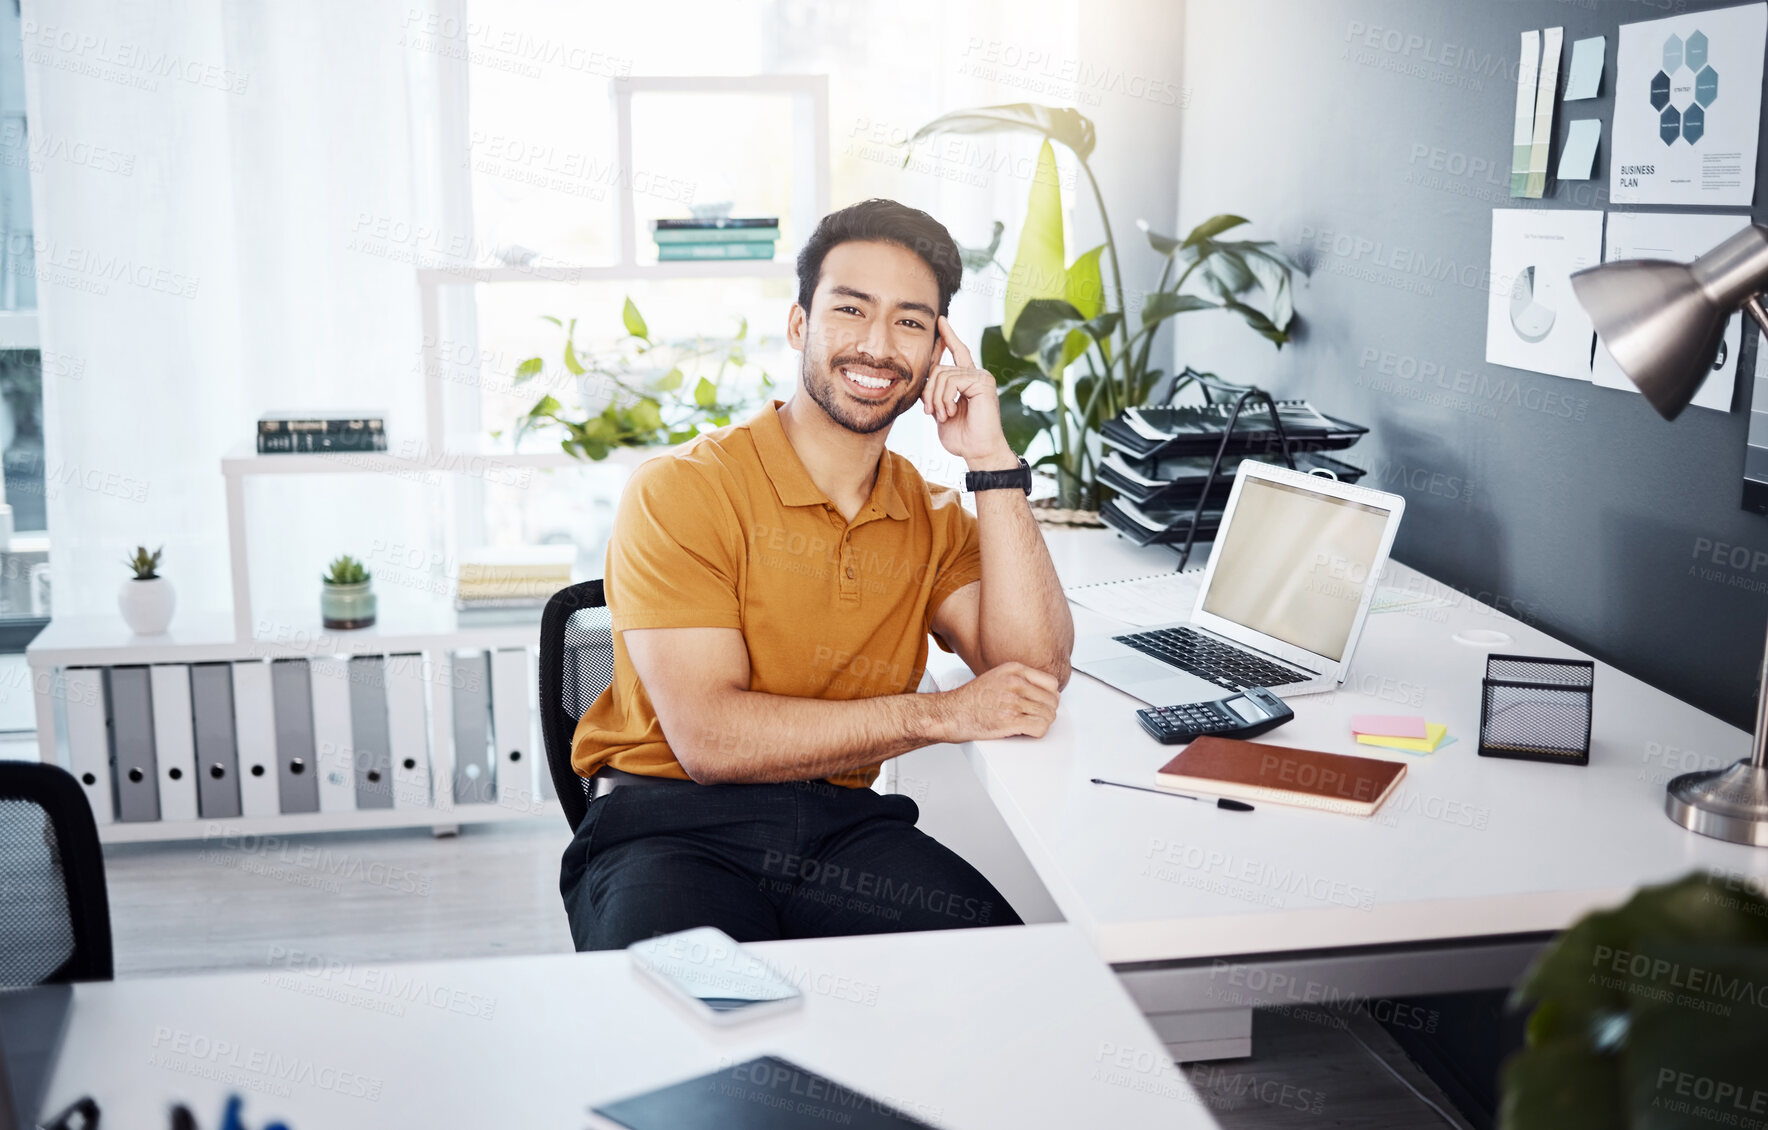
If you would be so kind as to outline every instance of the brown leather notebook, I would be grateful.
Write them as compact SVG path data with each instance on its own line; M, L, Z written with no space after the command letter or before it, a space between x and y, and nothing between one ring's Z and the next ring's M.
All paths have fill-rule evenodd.
M1406 763L1285 747L1204 735L1191 742L1156 774L1156 784L1179 791L1307 807L1362 816L1373 814L1403 778L1407 769Z

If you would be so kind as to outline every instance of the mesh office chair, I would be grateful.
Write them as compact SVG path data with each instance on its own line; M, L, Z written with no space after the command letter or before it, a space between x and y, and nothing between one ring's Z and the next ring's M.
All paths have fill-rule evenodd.
M0 987L29 986L49 982L109 980L113 977L111 931L103 861L96 826L88 800L73 776L56 766L26 761L0 761Z
M573 584L553 594L543 611L540 627L538 671L542 735L549 771L565 817L574 831L586 813L591 783L576 773L571 766L571 737L581 716L611 682L614 668L612 628L601 579Z

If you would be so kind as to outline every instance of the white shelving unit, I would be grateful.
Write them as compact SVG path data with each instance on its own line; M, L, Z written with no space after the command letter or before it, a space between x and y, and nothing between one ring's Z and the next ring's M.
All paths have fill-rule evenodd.
M455 651L534 646L536 625L460 626L450 602L382 609L376 626L351 632L324 629L315 610L256 621L250 581L247 482L255 476L424 472L479 476L525 468L557 468L583 465L563 452L521 453L459 450L448 445L441 360L441 288L525 283L712 278L790 279L796 268L791 260L639 263L636 205L629 177L618 194L618 262L601 266L538 261L516 266L496 262L415 269L423 333L424 413L419 450L332 454L258 454L252 441L230 450L220 462L226 490L232 615L209 618L182 613L163 637L134 637L112 617L57 617L26 649L33 680L40 758L67 766L62 730L61 673L68 668L286 658L421 653L429 664L445 663ZM643 76L611 80L619 168L632 169L632 99L647 94L784 94L791 98L794 136L791 213L795 232L808 233L830 206L829 81L822 75L771 76ZM558 802L520 794L493 804L453 804L450 794L451 766L436 763L436 751L452 743L432 741L433 808L360 810L142 823L100 823L101 840L120 842L432 825L439 829L472 822L521 818L558 819ZM446 689L430 686L431 733L448 717ZM653 452L617 451L609 458L636 463Z

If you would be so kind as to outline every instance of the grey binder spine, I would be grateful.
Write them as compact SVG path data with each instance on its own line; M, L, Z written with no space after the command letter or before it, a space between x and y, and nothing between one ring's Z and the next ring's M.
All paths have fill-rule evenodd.
M495 756L491 748L489 666L487 654L483 651L456 653L453 658L452 700L455 764L452 785L456 804L489 803L496 801Z
M393 808L393 780L389 738L385 681L384 656L353 656L349 661L349 692L356 805L360 809Z
M159 793L149 670L146 666L129 665L105 668L107 716L117 819L123 822L147 822L160 820Z
M238 817L241 813L232 690L232 664L225 662L192 664L190 668L191 692L197 766L198 814L203 818Z
M280 659L273 661L271 669L278 769L279 807L282 813L319 812L319 776L315 760L310 671L306 659Z

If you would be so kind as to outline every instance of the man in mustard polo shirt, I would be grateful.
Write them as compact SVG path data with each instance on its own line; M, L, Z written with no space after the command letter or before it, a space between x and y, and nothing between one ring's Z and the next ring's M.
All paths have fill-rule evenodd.
M572 764L596 791L562 863L561 889L578 949L616 948L662 933L713 924L740 941L1019 923L997 889L963 859L917 828L914 801L870 790L882 761L928 744L1046 733L1068 675L1073 626L1053 565L1028 506L1029 471L1003 437L994 377L980 368L945 316L962 276L958 250L945 228L921 210L872 199L826 216L797 258L798 296L787 317L788 342L801 354L798 394L638 467L621 500L605 565L605 591L614 630L615 678L577 725ZM976 514L965 511L955 490L931 487L884 442L891 423L915 403L934 418L942 446L967 465ZM978 675L959 690L919 694L930 632Z

